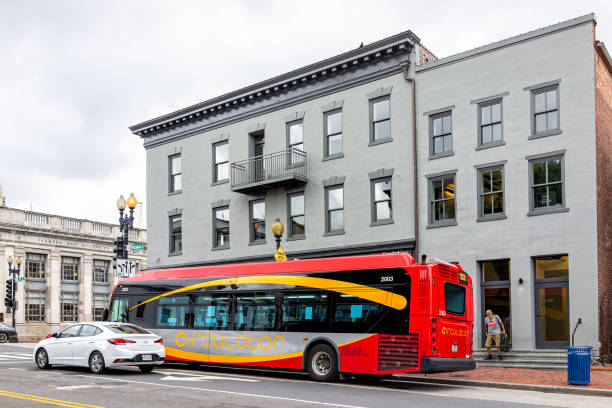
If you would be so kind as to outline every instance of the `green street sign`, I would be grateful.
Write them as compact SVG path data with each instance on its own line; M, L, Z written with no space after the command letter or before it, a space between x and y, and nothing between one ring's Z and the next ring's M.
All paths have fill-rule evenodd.
M18 282L20 282L24 281L24 277L19 277L18 280Z
M129 250L133 251L144 250L145 246L145 244L143 243L138 243L136 244L131 244L129 248Z

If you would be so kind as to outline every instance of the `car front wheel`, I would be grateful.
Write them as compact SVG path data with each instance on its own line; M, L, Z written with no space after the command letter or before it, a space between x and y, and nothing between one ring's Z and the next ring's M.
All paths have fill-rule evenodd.
M8 340L8 335L6 333L2 332L0 332L0 343L6 343Z
M309 375L313 380L320 381L333 381L337 379L338 375L338 366L337 357L334 349L330 346L326 344L318 344L312 348L308 354L307 361L307 370Z
M97 351L95 351L90 355L89 362L89 367L91 372L95 374L100 374L104 372L105 368L105 364L104 359L101 353Z
M50 363L49 365L49 360L48 355L45 349L39 349L36 354L36 362L37 366L41 369L46 369L51 367Z

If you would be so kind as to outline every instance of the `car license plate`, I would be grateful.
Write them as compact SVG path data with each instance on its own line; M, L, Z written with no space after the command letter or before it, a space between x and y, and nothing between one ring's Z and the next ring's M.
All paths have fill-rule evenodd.
M142 355L142 361L152 361L152 355Z
M453 344L452 347L452 352L457 352L458 350L458 346L457 344Z

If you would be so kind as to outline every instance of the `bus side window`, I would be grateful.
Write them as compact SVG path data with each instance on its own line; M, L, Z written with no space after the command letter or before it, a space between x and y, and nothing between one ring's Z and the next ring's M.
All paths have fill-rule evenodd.
M157 310L157 327L186 327L188 324L189 300L189 296L170 296L166 297L163 297L159 299Z
M257 294L253 295L236 295L236 305L234 317L234 330L249 330L253 331L274 330L276 318L276 304L274 294Z
M334 313L334 319L332 325L332 331L345 332L366 332L372 328L386 309L384 305L369 301L362 298L344 294L338 294L336 298L336 305Z
M230 298L226 295L214 295L210 296L197 296L196 299L194 309L194 327L199 328L218 329L223 330L228 328L229 322Z
M328 294L321 292L294 292L281 295L281 309L282 307L281 330L286 331L324 331L324 323L327 317L328 299Z

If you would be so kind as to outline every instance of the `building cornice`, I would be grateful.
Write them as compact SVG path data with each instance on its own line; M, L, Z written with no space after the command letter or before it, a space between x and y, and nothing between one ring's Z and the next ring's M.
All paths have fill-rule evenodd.
M301 99L291 92L297 89L304 89L306 95L316 83L318 93L325 94L325 88L341 89L342 82L354 83L369 77L371 81L381 71L389 71L390 65L395 69L391 71L398 72L408 64L408 56L415 46L420 40L410 30L388 38L264 81L162 116L131 126L131 132L145 139L145 148L147 138L162 133L171 131L183 126L204 121L210 125L220 114L225 120L233 112L239 113L247 105L266 105L261 101L276 99L281 95L291 93L292 104ZM406 56L401 67L397 64L399 55ZM364 68L377 65L377 69L371 69L364 72ZM326 82L329 86L321 87L320 82ZM278 109L278 103L270 101ZM328 80L336 77L335 81Z

